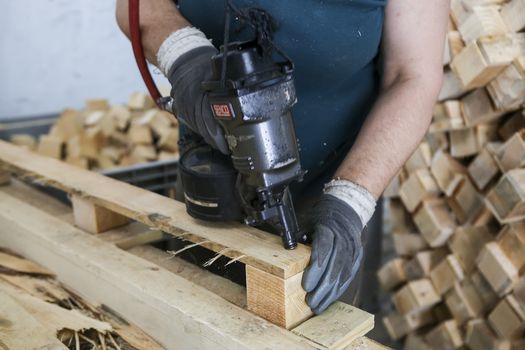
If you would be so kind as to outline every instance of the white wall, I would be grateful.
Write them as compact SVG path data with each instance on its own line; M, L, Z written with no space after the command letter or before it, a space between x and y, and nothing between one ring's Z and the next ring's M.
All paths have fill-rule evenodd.
M57 112L67 107L81 108L86 98L107 98L114 103L125 102L131 91L146 91L134 60L129 41L120 31L116 23L114 12L115 0L0 0L0 118L43 114ZM166 85L166 82L157 70L153 75L161 85Z

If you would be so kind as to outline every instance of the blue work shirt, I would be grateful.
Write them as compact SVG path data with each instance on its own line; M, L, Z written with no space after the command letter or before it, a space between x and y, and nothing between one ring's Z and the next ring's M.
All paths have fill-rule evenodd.
M262 8L271 14L278 27L274 40L275 44L289 56L295 65L295 83L298 101L292 111L299 144L302 168L308 171L301 188L333 173L351 147L364 120L377 96L379 80L376 64L383 28L385 0L237 0L233 2L238 8L249 7ZM203 31L217 48L222 44L224 27L224 0L179 0L179 8L183 16L193 25ZM233 29L236 25L232 23L230 40L245 40L253 37L250 30L238 33Z

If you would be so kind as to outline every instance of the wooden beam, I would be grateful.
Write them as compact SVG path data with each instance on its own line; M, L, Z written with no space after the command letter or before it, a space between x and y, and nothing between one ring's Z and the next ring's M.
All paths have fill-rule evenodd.
M143 223L149 226L179 236L184 233L184 238L196 243L200 243L207 248L232 258L239 258L245 264L285 279L302 272L309 262L310 248L301 244L294 250L283 250L280 237L241 224L231 223L214 223L198 221L187 215L184 205L171 199L101 175L83 170L56 160L40 156L0 140L0 161L6 169L28 180L51 186L82 197L97 205Z

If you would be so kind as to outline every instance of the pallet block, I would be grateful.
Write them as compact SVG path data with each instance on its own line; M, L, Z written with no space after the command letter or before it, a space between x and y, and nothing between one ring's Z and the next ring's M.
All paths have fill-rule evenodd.
M477 266L479 270L483 275L494 291L500 297L506 294L512 290L513 286L518 281L518 271L496 242L490 242L485 245L478 258Z
M492 50L487 50L487 46L485 42L480 40L476 40L468 44L453 60L451 64L451 68L455 72L466 89L478 88L483 87L498 75L514 58L509 54L491 55Z
M130 221L128 218L105 208L92 203L89 201L78 196L73 195L71 198L76 226L90 233L100 233L126 224Z
M498 147L498 145L489 145L491 144L485 146L469 165L468 168L468 173L471 179L475 185L479 190L484 190L487 186L500 172L499 168L494 158L493 154L488 150L491 148Z
M439 294L443 296L446 292L452 288L456 282L461 282L464 278L464 273L457 259L454 255L450 254L431 270L429 276L436 290Z
M514 266L521 275L525 267L525 223L521 222L511 225L505 226L499 234L497 240L498 245Z
M494 107L491 99L486 89L484 88L478 88L464 96L461 100L464 120L466 126L474 126L494 121L504 115L507 111L503 110L499 110Z
M404 264L404 269L406 277L410 280L419 279L424 278L429 276L430 272L436 265L444 259L447 253L446 249L442 248L437 249L427 250L419 252L411 259Z
M403 315L418 313L428 310L441 301L441 298L434 288L430 280L428 279L420 279L408 282L408 283L393 295L393 302L398 312Z
M497 8L490 6L475 6L471 11L465 21L462 22L458 27L459 32L460 32L464 41L468 43L481 37L502 35L506 33L507 29Z
M411 257L428 247L428 245L420 234L412 233L395 233L391 236L396 254L403 257Z
M476 266L476 259L482 249L483 249L484 245L493 239L493 237L489 230L486 226L476 227L468 227L458 227L447 243L449 249L457 259L462 268L467 274L473 271Z
M525 12L525 0L511 0L502 7L501 12L501 16L509 30L516 32L518 32L525 28L525 19L523 15Z
M464 177L447 200L447 203L452 210L457 220L460 224L464 224L470 221L479 213L483 206L483 197L477 191L468 178Z
M455 227L455 222L446 204L444 199L432 199L430 200L425 200L416 212L413 218L416 225L424 238L430 247L439 247L444 245L448 239L453 234Z
M439 195L439 189L430 172L428 169L419 169L410 174L409 178L400 186L399 195L403 203L409 212L413 212L424 199L430 197Z
M504 224L519 221L525 218L525 169L513 169L505 174L486 196L485 201L486 206L490 209L500 224Z
M519 338L525 329L525 311L521 308L516 300L511 294L502 299L500 302L488 316L489 323L499 336L504 339Z
M441 323L424 336L426 341L433 349L453 350L461 348L463 345L463 335L461 330L455 320L448 320Z
M503 350L509 349L510 345L508 340L499 339L496 333L492 330L484 319L474 319L468 322L466 330L465 343L470 349L480 349Z
M523 167L525 164L525 129L517 132L499 147L496 152L495 156L495 160L500 170L504 173L510 170Z
M396 258L391 260L386 263L378 270L377 275L380 284L383 289L387 291L392 289L403 283L407 280L404 268L404 264L406 263L406 260L401 258Z
M450 196L454 191L455 189L466 175L466 169L456 160L448 154L441 150L439 150L433 156L431 166L431 172L441 190L446 196Z

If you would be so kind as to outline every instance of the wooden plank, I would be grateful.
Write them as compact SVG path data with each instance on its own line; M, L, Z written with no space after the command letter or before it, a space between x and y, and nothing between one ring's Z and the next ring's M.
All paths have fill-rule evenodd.
M296 275L287 279L283 279L257 269L250 266L246 266L247 309L275 324L276 324L288 329L296 326L308 318L313 314L311 310L305 302L306 294L301 285L302 273Z
M2 291L0 291L0 346L3 349L23 349L46 350L67 350L68 348L58 340L51 330L41 324L27 311L11 297Z
M85 171L61 162L34 154L0 140L0 159L4 167L28 180L46 184L87 199L95 204L136 220L154 228L176 235L184 234L184 238L193 242L200 243L207 248L232 258L240 258L241 262L267 272L281 278L288 278L302 272L309 262L310 248L301 244L294 250L283 250L280 237L241 224L229 223L214 223L198 221L187 215L183 204L168 198L95 173Z
M0 196L0 227L11 234L0 235L0 244L19 252L53 271L62 282L73 287L81 294L92 300L105 304L144 330L168 349L183 348L218 349L248 349L261 348L314 349L309 343L297 336L233 305L216 295L158 266L124 252L113 245L77 229L62 221L1 191ZM29 216L33 220L25 220Z
M312 341L316 344L321 345L323 349L329 349L338 350L343 349L351 342L355 339L367 333L374 328L374 316L366 312L344 303L336 302L329 307L325 312L301 324L293 329L292 332Z

